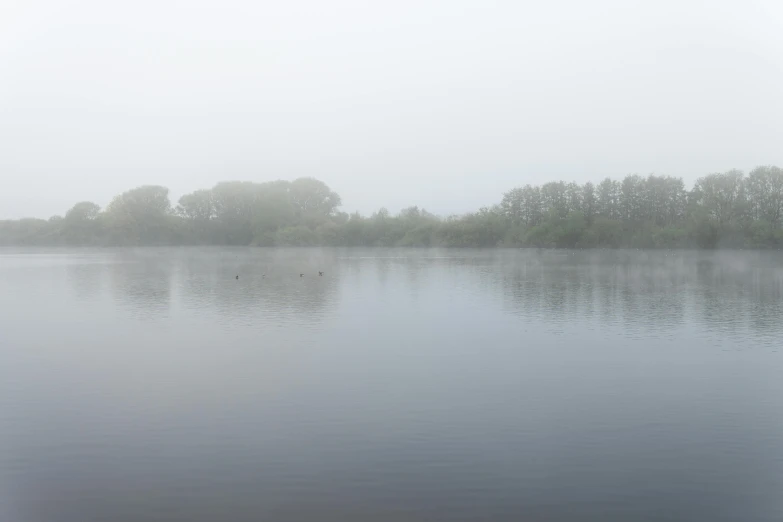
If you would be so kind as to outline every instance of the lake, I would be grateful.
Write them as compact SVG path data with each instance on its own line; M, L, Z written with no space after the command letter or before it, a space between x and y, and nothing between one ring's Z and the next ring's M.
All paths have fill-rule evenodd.
M0 249L0 520L13 522L262 521L744 521L783 521L783 252L320 249L213 249Z

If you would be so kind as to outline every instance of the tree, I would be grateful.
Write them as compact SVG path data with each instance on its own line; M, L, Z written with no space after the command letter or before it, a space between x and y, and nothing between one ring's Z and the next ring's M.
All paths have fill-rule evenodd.
M290 183L289 192L292 204L297 217L301 220L311 217L322 217L331 216L342 203L338 194L334 192L323 182L313 178L299 178Z
M170 230L168 217L171 207L166 187L151 185L147 185L130 190L114 198L106 210L106 218L113 242L124 244L159 244L168 242L167 234Z
M98 242L101 232L99 223L97 221L100 215L100 208L97 204L85 201L78 203L68 210L62 221L61 233L62 233L66 242L70 244L93 244Z
M665 177L665 200L662 204L665 218L663 223L670 225L680 221L686 216L687 196L683 180L681 178Z
M212 191L202 189L185 195L180 198L176 213L181 216L198 223L202 224L214 218L215 216L215 208Z
M747 177L735 170L702 176L688 192L680 177L627 175L621 182L607 178L597 185L557 182L516 187L503 194L499 205L446 219L439 218L414 205L392 215L384 208L368 217L337 211L341 200L326 184L311 178L263 183L230 181L184 195L172 213L167 188L153 185L135 188L117 196L102 213L97 204L85 201L76 204L62 217L0 221L0 245L72 244L77 245L105 244L136 245L179 244L394 246L494 247L499 246L676 248L681 246L783 248L783 171L777 167L765 166L755 168Z
M146 185L125 192L114 198L107 208L107 213L112 214L126 214L135 218L139 218L147 216L152 217L160 217L166 215L170 209L170 203L168 195L168 188L154 185Z
M568 213L575 212L582 212L583 208L583 190L575 183L572 182L567 184L565 188L566 198L566 204Z
M631 222L639 222L645 217L643 213L644 202L643 199L643 179L638 175L628 175L623 179L620 190L620 201L621 218Z
M269 239L281 228L302 224L296 219L295 210L290 198L289 189L290 184L286 181L275 181L258 185L255 205L252 212L253 228L257 244L269 244Z
M619 218L618 199L619 201L619 186L618 182L606 177L598 186L598 193L596 209L596 214L609 219L614 219Z
M311 246L316 244L317 237L315 233L306 226L298 225L295 226L283 228L277 231L275 241L275 245L286 246Z
M596 206L595 187L591 182L587 182L583 187L582 192L583 213L588 225L592 224L597 209Z
M736 210L735 206L740 195L743 182L743 173L738 170L732 170L724 173L713 173L698 179L694 188L698 189L699 199L698 203L706 209L708 215L716 219L719 229L723 229L734 221Z
M75 204L66 214L65 219L66 223L81 223L96 220L100 212L100 206L91 202L86 201Z
M255 235L255 214L259 201L260 185L252 182L229 181L219 183L211 190L211 194L216 224L213 241L219 244L246 245L252 241Z
M779 225L783 216L783 169L771 166L758 167L751 171L747 179L747 194L752 214L755 219L762 219L774 225Z
M522 188L517 187L505 193L502 198L501 203L502 212L506 219L510 221L513 224L527 223L525 212L524 189ZM531 186L528 185L524 188L527 189Z
M568 203L566 195L566 183L562 182L551 182L544 184L541 188L541 196L543 211L546 214L555 215L562 218L568 214Z

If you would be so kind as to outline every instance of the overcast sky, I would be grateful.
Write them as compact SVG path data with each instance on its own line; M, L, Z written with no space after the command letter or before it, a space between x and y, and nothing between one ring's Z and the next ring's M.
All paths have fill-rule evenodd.
M310 176L322 179L342 196L345 210L369 213L384 205L393 212L414 203L440 214L459 213L495 203L512 186L563 179L581 182L634 173L676 174L690 183L704 173L767 164L783 165L783 1L766 1L476 1L216 0L210 1L0 0L0 218L62 214L79 199L106 205L116 193L145 183L169 186L173 202L186 192L234 179L262 181Z

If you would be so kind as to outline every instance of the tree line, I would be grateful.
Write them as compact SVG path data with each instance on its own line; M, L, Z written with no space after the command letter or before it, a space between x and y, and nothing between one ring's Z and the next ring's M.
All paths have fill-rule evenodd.
M682 248L780 248L783 244L783 168L761 165L746 175L737 169L700 177L689 191L680 177L628 175L621 181L606 178L598 184L551 182L539 186L527 185L508 190L497 205L462 215L440 218L414 205L394 215L382 208L369 216L340 212L341 197L320 180L310 178L262 183L231 181L185 195L173 206L167 188L160 186L142 186L117 195L105 209L87 201L77 203L64 215L47 219L0 220L0 245L140 246L145 245L363 246L457 247Z

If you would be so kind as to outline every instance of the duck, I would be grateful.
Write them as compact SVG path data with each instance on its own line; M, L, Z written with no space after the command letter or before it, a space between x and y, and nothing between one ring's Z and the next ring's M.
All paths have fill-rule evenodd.
M324 272L323 271L319 271L318 274L319 276L323 276Z
M237 281L239 278L239 277L237 274L235 278Z
M300 277L304 277L302 276L305 274L301 273L299 275Z

